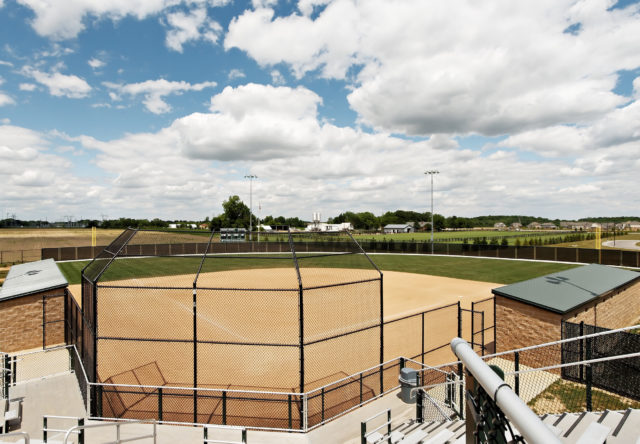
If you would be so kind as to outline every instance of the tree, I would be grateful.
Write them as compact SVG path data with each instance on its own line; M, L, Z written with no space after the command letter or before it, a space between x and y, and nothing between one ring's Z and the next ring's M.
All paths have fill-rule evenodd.
M227 228L249 228L249 221L250 211L248 207L240 200L239 196L235 195L229 197L222 205L224 210L224 214L213 218L211 223L212 229ZM253 222L255 226L257 221L255 216L253 216Z

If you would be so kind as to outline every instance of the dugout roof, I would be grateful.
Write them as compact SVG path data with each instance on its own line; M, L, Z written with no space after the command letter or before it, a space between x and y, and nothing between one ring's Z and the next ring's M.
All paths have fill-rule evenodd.
M565 314L606 294L636 281L640 282L640 273L603 265L592 264L532 279L492 290L493 294L501 296L545 309L556 313Z
M23 264L15 265L11 267L3 285L0 289L0 301L19 297L50 290L67 287L68 283L60 271L57 265L53 259L47 259Z

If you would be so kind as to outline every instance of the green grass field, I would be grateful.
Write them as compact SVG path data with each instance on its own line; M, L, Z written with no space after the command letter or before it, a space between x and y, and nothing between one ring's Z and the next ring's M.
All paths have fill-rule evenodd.
M372 260L382 270L396 271L431 275L479 281L509 284L576 267L577 265L471 258L392 255L371 255ZM103 276L103 280L116 280L132 278L195 274L201 259L196 257L172 257L121 259ZM290 260L234 259L231 255L222 259L206 260L202 272L208 272L252 268L294 267ZM302 267L367 268L371 266L359 255L345 255L328 258L302 258L300 262ZM70 284L80 284L80 271L89 261L58 263L60 269Z

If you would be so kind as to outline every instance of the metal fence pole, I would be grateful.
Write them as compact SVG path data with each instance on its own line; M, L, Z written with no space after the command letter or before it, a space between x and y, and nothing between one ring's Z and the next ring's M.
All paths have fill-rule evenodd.
M388 409L387 412L387 428L388 444L392 444L391 435L391 409Z
M421 323L422 321L421 330L422 338L421 340L422 362L424 365L425 355L425 314L423 311L421 314Z
M325 418L325 389L326 388L322 387L321 392L321 423L324 422Z
M423 392L421 388L421 379L420 373L416 373L417 392L416 407L416 421L421 424L424 423L423 398Z
M290 393L288 396L288 428L291 429L292 429L292 396Z
M516 373L515 374L515 384L514 390L515 392L519 397L520 393L520 377L518 371L519 373L519 352L515 350L514 355L514 369Z
M227 392L223 390L222 395L222 424L225 425L227 424Z
M78 444L84 444L85 440L85 430L82 428L81 428L79 432L78 440ZM85 423L85 422L84 418L79 418L78 421L78 426L81 427L83 427Z
M45 415L43 418L43 443L47 443L48 442L47 439L48 439L47 432L48 419Z
M586 364L586 410L590 412L592 409L592 364ZM587 338L586 341L587 346L586 353L586 357L587 361L591 360L592 356L592 338Z
M163 392L162 387L158 388L158 420L161 421L163 420Z

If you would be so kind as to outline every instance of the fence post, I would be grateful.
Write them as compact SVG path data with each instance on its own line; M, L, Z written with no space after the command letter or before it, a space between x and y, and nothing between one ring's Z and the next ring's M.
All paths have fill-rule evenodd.
M579 361L583 361L584 359L584 339L580 339L579 350ZM581 321L579 325L579 335L581 338L584 334L584 321ZM580 365L580 380L581 384L584 380L584 365Z
M592 411L592 369L591 364L586 364L586 411ZM592 349L591 351L592 343L591 338L587 338L586 341L587 348L586 351L586 358L588 362L592 357Z
M288 396L288 425L289 429L292 429L292 396L290 393Z
M222 397L222 421L223 425L227 425L227 392L223 390Z
M514 383L515 388L514 390L517 396L518 394L518 397L520 393L520 389L519 370L519 352L515 350L514 355L514 369L516 373L515 374L515 385Z
M12 368L11 372L12 382L12 386L15 386L17 382L17 357L13 357L15 358L12 361Z
M45 416L43 416L43 443L47 443L48 442L47 439L48 439L47 434L47 426L48 418Z
M158 389L158 420L161 421L163 420L163 397L162 393L163 393L161 386Z
M367 444L366 437L365 438L366 432L366 422L361 422L361 444Z
M85 432L84 428L81 428L79 432L78 440L78 444L84 444L85 440ZM79 418L78 421L78 425L79 427L83 427L85 425L85 421L84 418Z
M11 370L10 371L11 361L10 357L7 353L5 356L4 354L3 371L3 388L4 398L9 398L9 390Z
M325 389L326 388L322 387L321 392L321 423L323 423L325 419Z
M421 424L424 423L423 400L423 392L421 388L421 377L419 371L416 375L417 390L416 397L416 421Z
M363 400L363 374L361 371L359 379L359 390L360 400L360 404L362 404Z
M464 397L464 385L465 379L464 381L463 367L462 362L458 363L458 373L460 381L459 388L459 400L460 410L459 414L461 419L465 419Z
M422 321L421 330L422 337L421 342L422 346L421 344L422 350L421 348L422 354L422 364L424 364L425 358L425 315L424 310L421 315L421 323Z
M392 444L391 437L391 409L388 409L387 412L387 428L388 444Z

